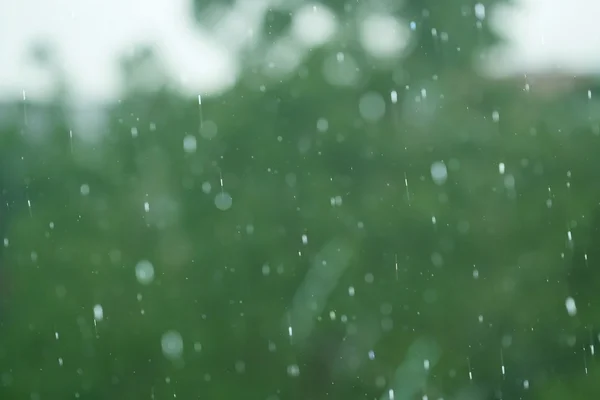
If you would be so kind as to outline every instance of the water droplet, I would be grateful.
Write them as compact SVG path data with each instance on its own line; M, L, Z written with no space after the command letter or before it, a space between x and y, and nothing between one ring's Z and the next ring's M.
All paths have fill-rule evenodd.
M154 268L151 262L147 260L140 260L136 265L135 270L135 274L138 282L145 285L149 284L153 281L154 277Z
M515 188L515 179L513 175L506 175L504 179L504 182L505 188L511 190Z
M433 180L436 184L441 185L445 183L448 177L448 173L447 168L444 162L440 161L439 161L432 163L430 172Z
M300 370L298 365L294 364L287 366L287 374L292 377L296 377L300 375Z
M93 309L94 319L97 321L102 321L103 319L103 308L100 304L96 304Z
M218 128L215 122L208 120L209 121L204 121L200 129L200 134L203 138L208 140L212 139L217 136L218 130Z
M493 111L492 114L492 120L497 123L498 121L499 123L499 117L500 119L499 112L497 111Z
M186 135L183 140L183 147L185 152L190 153L194 153L197 149L197 140L195 136L191 135Z
M268 276L270 273L270 266L268 264L264 264L262 267L262 273L264 276Z
M476 3L474 7L475 16L480 20L486 19L485 18L486 12L485 7L482 3Z
M178 358L182 355L183 351L183 340L181 335L179 332L172 330L165 332L162 336L161 341L161 345L163 353L166 357L171 358Z
M80 188L80 191L81 195L85 196L89 195L90 191L90 186L87 184L82 184Z
M317 122L317 129L318 131L323 133L327 131L329 127L329 125L328 120L324 118L320 118Z
M214 203L219 210L225 211L231 208L232 206L232 198L230 194L226 192L219 192L215 197Z
M361 97L359 101L359 112L362 118L371 122L377 122L384 116L386 107L385 101L383 97L379 93L375 92L368 92Z
M575 301L572 297L567 297L565 304L567 311L570 316L575 316L577 312Z

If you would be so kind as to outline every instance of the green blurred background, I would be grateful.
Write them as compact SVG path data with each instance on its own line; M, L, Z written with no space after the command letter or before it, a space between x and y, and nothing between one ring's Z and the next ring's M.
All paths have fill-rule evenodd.
M0 399L458 399L592 399L600 395L600 371L594 349L598 345L600 240L599 177L600 120L597 78L556 73L493 79L481 74L478 63L497 41L474 1L422 1L357 3L343 0L326 2L343 32L304 53L298 65L285 73L272 72L267 49L287 35L299 2L282 2L267 11L258 43L242 53L240 76L232 87L217 94L189 96L161 73L161 60L151 44L142 43L122 59L123 96L104 105L69 102L69 83L50 47L34 48L35 62L54 73L58 88L47 101L13 100L0 104L0 225L3 242L0 265ZM394 56L373 57L362 47L353 24L367 9L399 17L411 40ZM227 2L198 2L192 10L200 26ZM496 2L484 2L488 11Z

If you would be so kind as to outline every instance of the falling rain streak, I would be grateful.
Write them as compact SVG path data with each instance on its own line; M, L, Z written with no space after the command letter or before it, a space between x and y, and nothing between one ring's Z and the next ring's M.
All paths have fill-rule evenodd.
M229 210L232 206L233 200L231 196L228 192L224 191L224 185L223 178L221 172L219 172L219 177L221 190L215 197L214 201L215 205L219 210L224 211Z

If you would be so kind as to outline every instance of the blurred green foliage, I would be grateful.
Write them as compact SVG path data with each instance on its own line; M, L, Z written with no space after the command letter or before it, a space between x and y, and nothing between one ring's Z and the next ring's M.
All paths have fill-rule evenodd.
M72 114L90 118L88 110L70 110L61 96L48 105L29 104L25 121L23 103L3 104L0 131L3 248L1 268L3 310L0 320L0 389L3 399L241 398L266 399L387 398L392 387L397 398L508 399L590 399L600 388L593 350L600 321L597 294L598 197L596 148L600 145L598 100L587 98L586 92L600 87L597 81L576 82L570 89L550 97L524 79L493 81L478 76L471 67L479 49L490 44L491 32L474 24L471 6L456 2L408 2L397 11L408 21L417 21L419 36L411 53L391 67L376 65L350 43L337 42L311 52L300 72L283 81L272 81L249 68L230 92L198 102L168 88L147 92L132 84L126 97L104 109L105 122L88 128L100 132L101 141L91 141L72 129ZM321 73L324 60L342 49L353 54L360 64L361 84L350 87L332 86ZM358 109L362 95L377 92L386 100L386 114L376 123L363 119ZM180 333L185 343L182 358L168 359L161 349L161 337L170 329ZM136 281L135 264L147 258L155 267L156 279L147 287ZM128 83L134 81L139 64L159 62L146 50L139 57L122 63ZM431 178L431 166L441 160L448 169L448 180L439 186ZM220 211L214 197L223 190L232 196L232 208ZM271 22L274 31L285 32L287 15L279 10ZM446 32L461 48L434 40L430 29ZM578 314L569 317L564 302L569 295L576 300ZM336 282L322 304L312 304L327 283ZM186 153L183 143L190 134L196 138L196 150ZM105 317L95 322L93 306L101 303ZM345 2L334 2L336 12L343 13ZM316 285L305 283L315 270ZM392 90L397 91L397 104L389 101ZM336 280L327 274L339 267ZM290 322L297 334L289 337Z

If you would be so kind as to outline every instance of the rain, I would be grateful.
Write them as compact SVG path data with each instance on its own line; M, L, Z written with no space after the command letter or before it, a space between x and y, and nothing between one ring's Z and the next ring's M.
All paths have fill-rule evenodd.
M600 344L600 197L597 154L600 143L600 61L594 55L600 44L594 22L600 6L591 0L564 3L539 0L329 2L282 0L239 1L157 0L142 3L107 0L99 7L73 0L21 0L0 16L1 57L0 80L0 399L328 399L415 400L588 399L600 391L597 348Z

